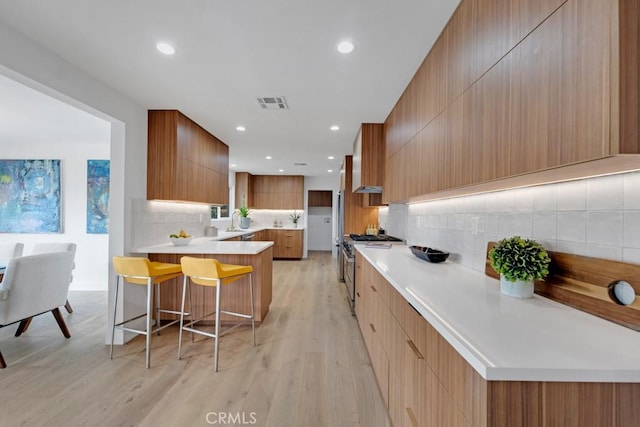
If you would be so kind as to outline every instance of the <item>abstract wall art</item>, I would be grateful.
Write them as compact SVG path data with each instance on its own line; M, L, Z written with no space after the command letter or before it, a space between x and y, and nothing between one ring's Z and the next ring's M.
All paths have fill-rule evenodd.
M0 233L62 233L61 211L60 160L0 160Z
M110 170L110 160L87 160L87 216L86 221L87 225L86 230L88 234L108 234L109 230L109 192Z

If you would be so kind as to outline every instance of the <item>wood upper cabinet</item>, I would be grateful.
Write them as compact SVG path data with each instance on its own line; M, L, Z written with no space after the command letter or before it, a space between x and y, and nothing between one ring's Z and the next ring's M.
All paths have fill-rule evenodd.
M228 146L177 110L149 110L148 115L147 197L150 200L164 200L192 202L223 205L228 203Z
M333 195L332 191L310 190L308 193L308 207L331 207L333 204Z
M247 172L236 172L235 177L236 177L235 192L235 208L239 208L244 205L250 207L254 205L253 194L253 176Z
M385 122L386 166L383 198L387 203L434 198L440 194L459 195L474 192L474 188L527 176L531 184L564 177L562 172L571 171L571 177L594 173L593 164L619 154L640 154L640 44L640 7L637 3L614 0L515 0L508 2L493 0L478 2L463 0ZM618 156L618 171L629 167L622 156ZM608 173L616 171L615 166L606 166ZM528 183L523 178L516 185Z
M381 193L383 185L384 175L385 153L384 134L384 124L363 123L353 144L352 179L351 191L358 192L370 193L372 192Z
M253 204L248 207L259 209L304 209L304 176L294 176L252 175L253 189L252 196Z

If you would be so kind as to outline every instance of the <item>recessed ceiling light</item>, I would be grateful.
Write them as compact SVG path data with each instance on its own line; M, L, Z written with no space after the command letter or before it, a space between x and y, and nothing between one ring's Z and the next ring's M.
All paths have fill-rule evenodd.
M279 169L279 172L284 172L284 169Z
M243 126L237 126L236 129L238 131L243 132L247 129Z
M236 164L231 164L230 167L236 167Z
M265 159L270 160L272 159L272 156L266 156Z
M331 169L329 169L328 172L331 173L334 171Z
M339 126L335 125L334 125L330 127L330 130L334 131L338 131L340 129Z
M351 53L354 49L354 44L350 41L345 41L347 40L340 42L337 46L337 50L341 53L346 54Z
M169 44L164 42L161 42L156 45L156 48L162 53L168 55L172 55L176 52L175 51L174 47Z
M333 160L334 158L334 156L328 156L329 161L330 160Z

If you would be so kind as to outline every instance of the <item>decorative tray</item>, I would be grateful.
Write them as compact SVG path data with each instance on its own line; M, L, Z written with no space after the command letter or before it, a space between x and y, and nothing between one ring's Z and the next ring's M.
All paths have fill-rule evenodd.
M410 249L413 254L419 258L433 263L437 263L445 261L449 257L449 253L432 248L419 246L410 246Z

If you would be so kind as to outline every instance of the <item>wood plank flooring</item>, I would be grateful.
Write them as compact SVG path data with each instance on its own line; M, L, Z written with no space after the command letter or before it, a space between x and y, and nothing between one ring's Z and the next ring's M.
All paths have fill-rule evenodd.
M183 359L177 360L178 328L168 328L152 339L151 370L144 369L144 337L139 336L124 346L116 347L113 361L109 359L109 347L104 344L106 317L106 292L72 292L69 299L75 311L71 314L63 313L72 334L71 339L64 339L51 314L36 317L28 331L19 338L13 336L17 325L0 329L0 346L9 367L0 371L0 426L27 425L94 426L201 426L212 425L299 426L390 426L390 421L381 396L355 319L348 310L345 285L336 279L335 261L328 252L310 252L308 259L299 261L274 261L273 301L265 322L256 329L257 347L251 347L251 328L241 327L220 339L219 373L213 371L213 340L198 336L192 344L188 334L183 344Z

